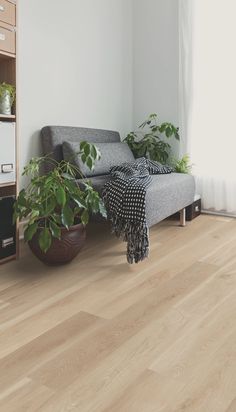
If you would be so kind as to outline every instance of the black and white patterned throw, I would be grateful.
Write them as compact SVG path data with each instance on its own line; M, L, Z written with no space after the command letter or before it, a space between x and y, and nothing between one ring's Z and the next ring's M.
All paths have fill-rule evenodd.
M171 173L172 169L168 166L164 166L157 162L152 161L145 158L138 158L135 162L122 164L122 165L113 167L110 172L112 179L106 183L103 193L104 202L108 213L108 217L111 221L112 225L112 230L118 237L122 237L127 243L127 260L130 264L139 262L146 258L149 254L149 232L146 220L146 191L152 180L151 174L164 174Z

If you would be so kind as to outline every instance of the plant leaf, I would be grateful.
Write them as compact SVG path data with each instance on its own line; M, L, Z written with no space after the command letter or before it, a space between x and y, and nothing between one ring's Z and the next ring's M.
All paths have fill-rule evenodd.
M60 227L53 222L51 221L49 224L50 230L53 237L59 239L61 238L61 231Z
M62 210L61 215L62 223L67 229L71 226L73 225L74 221L74 215L72 209L67 205L65 205Z
M84 226L85 224L85 227L88 223L89 219L89 214L87 209L85 209L82 214L81 216L81 220Z
M60 206L64 207L66 203L66 195L65 191L62 186L59 186L57 190L56 191L56 197L57 201Z
M84 152L81 156L81 159L83 163L87 163L86 162L87 157Z
M87 143L86 141L82 141L80 144L80 147L81 151L82 151Z
M55 197L51 198L50 198L47 202L45 206L45 215L48 215L52 213L56 206L56 201Z
M39 210L35 209L34 211L33 209L30 215L29 225L30 223L30 225L34 223L37 218L38 218L40 213Z
M65 179L71 180L74 181L75 179L75 177L70 174L65 172L64 174L63 172L61 176Z
M85 144L83 149L86 156L89 156L90 154L90 144L87 143Z
M48 251L51 245L52 241L52 237L50 232L48 228L43 228L45 229L42 229L40 234L39 237L39 245L42 251L45 253Z
M92 144L91 151L91 155L93 159L96 159L98 154L97 153L96 147L93 145Z
M80 208L86 208L86 204L83 198L78 195L74 194L70 196L72 197L72 198L79 207Z
M28 225L24 232L24 240L27 242L31 240L36 232L37 232L38 227L38 223L36 221L35 223Z
M88 156L87 161L86 163L89 169L92 170L94 165L93 161L91 157L89 157Z
M107 212L104 204L103 201L100 201L99 204L99 211L101 215L105 218L107 218Z

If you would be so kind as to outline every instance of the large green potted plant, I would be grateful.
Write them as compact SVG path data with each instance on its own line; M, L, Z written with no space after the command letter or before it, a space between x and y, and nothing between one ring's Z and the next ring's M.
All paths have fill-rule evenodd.
M64 161L58 162L48 156L44 157L33 158L24 169L23 175L30 177L30 181L26 189L21 190L14 206L14 221L18 219L27 221L24 230L24 237L26 242L28 242L33 253L43 262L51 265L68 263L76 256L84 244L86 235L85 228L88 222L91 213L100 213L106 218L106 212L102 200L97 192L93 188L90 182L83 178L78 168L69 162ZM95 161L99 159L100 154L95 145L83 141L80 146L80 151L78 154L83 162L91 169L94 167ZM53 167L51 171L45 175L40 175L41 166L50 163ZM78 175L82 178L78 183Z
M170 155L171 147L167 140L173 137L177 140L179 140L179 129L170 123L165 123L157 124L157 114L152 114L139 126L138 131L129 133L125 140L128 144L136 158L141 157L146 157L151 160L158 161L165 164L168 160Z
M12 107L14 103L15 100L16 90L14 85L8 84L4 82L2 83L0 83L0 114L7 115L11 115L12 111Z

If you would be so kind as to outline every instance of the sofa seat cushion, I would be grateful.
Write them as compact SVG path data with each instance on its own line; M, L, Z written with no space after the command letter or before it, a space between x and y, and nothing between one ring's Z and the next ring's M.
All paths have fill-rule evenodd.
M184 174L171 173L173 174L157 175L152 175L152 184L148 187L146 197L146 214L148 227L150 227L158 223L164 219L174 214L189 205L193 203L195 192L195 180L193 176ZM103 188L106 182L111 179L110 175L105 175L101 176L93 177L90 180L92 183L95 190L102 194Z
M179 211L189 205L193 203L195 192L195 180L193 176L185 174L171 173L173 174L159 175L152 175L152 184L148 187L146 197L146 214L148 227L150 227Z

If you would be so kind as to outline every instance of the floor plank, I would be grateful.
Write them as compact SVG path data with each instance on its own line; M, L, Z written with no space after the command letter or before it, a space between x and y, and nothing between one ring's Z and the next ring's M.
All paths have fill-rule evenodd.
M65 321L24 345L19 347L17 350L12 352L0 360L0 368L1 372L0 377L0 391L6 390L10 384L17 382L22 376L26 376L44 365L45 363L50 361L60 355L65 349L70 350L70 347L82 340L82 339L95 331L103 325L105 321L92 315L81 312L78 313Z
M70 265L58 268L45 267L32 256L27 247L22 246L22 259L0 267L0 410L7 412L63 412L67 411L94 412L235 412L236 377L236 328L234 324L236 309L236 220L203 215L182 229L176 221L168 220L151 229L151 254L149 259L138 265L127 265L125 257L125 244L110 235L109 227L95 225L88 230L88 239L82 252Z
M226 412L235 412L236 410L236 398L230 403L229 407L228 407Z

